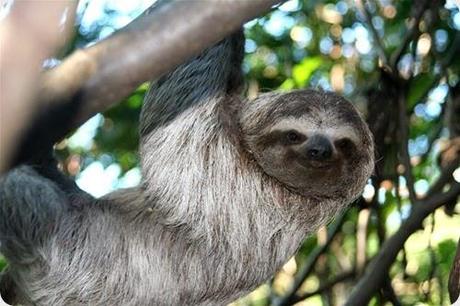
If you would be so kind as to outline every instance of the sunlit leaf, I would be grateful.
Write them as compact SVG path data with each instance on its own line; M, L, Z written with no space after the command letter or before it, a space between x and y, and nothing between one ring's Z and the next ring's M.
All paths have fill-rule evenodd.
M301 61L298 65L294 66L292 73L293 78L298 87L303 87L307 85L307 83L315 70L316 70L320 67L323 62L321 58L322 57L310 57L312 58L307 58Z
M288 78L280 85L279 89L285 91L294 89L296 85L294 80L290 78Z

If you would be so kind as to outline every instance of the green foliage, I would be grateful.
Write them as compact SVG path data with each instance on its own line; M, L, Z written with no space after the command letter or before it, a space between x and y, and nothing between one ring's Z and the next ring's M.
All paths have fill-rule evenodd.
M424 73L420 74L413 78L408 94L407 99L407 103L409 110L413 108L416 104L420 102L421 98L422 100L426 94L432 87L437 77L431 73Z
M302 88L306 86L312 75L321 65L322 61L320 57L313 57L309 58L306 58L299 63L300 64L295 65L292 72L292 76L297 88ZM289 80L288 78L285 82ZM283 87L283 85L280 86Z
M143 84L132 94L122 102L105 113L104 114L104 121L103 125L99 127L95 139L97 145L92 152L96 157L106 152L110 152L113 157L120 165L124 172L136 166L138 162L137 154L136 153L139 139L138 128L138 123L143 97L148 88L148 84Z
M6 267L7 263L4 257L0 255L0 271L1 271Z
M438 265L437 268L440 275L449 275L451 268L453 262L457 247L457 242L452 239L448 239L440 242L435 250Z

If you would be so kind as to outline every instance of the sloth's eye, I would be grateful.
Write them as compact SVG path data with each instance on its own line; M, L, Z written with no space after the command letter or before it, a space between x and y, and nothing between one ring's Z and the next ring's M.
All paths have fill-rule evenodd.
M289 143L298 143L301 139L301 137L297 132L293 131L289 131L286 135L286 137Z
M353 142L348 138L343 138L337 141L336 142L336 146L339 150L344 151L348 151L352 149L353 147Z

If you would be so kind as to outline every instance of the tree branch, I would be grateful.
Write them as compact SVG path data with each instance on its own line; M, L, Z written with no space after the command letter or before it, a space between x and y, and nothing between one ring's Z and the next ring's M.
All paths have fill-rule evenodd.
M460 162L460 156L457 156L457 157L447 163L443 166L442 171L439 177L436 182L432 185L431 186L428 192L428 194L435 194L441 191L444 187L447 184L453 180L452 174L458 166Z
M410 24L408 29L399 47L391 56L390 61L390 65L393 71L397 72L397 65L403 53L413 38L415 37L419 30L418 27L421 20L426 10L430 4L430 0L423 0L414 3L412 16L410 19Z
M365 18L366 22L366 23L372 35L377 46L377 51L379 55L379 58L381 62L384 69L388 69L388 61L383 43L377 31L372 22L372 18L371 14L367 8L366 6L366 2L363 2L363 0L357 0L356 3Z
M459 240L456 253L453 264L450 274L448 287L450 299L453 304L458 298L459 300L460 290L460 240Z
M383 286L386 276L397 255L404 245L405 242L410 235L422 227L423 221L429 214L442 205L456 198L460 195L460 183L454 183L447 192L440 194L434 195L416 203L410 215L394 235L387 240L382 246L381 250L371 262L367 268L364 275L355 287L345 305L349 306L356 305L366 305L370 300L376 291Z
M356 272L355 270L351 270L338 275L333 279L324 283L316 290L312 292L305 293L301 295L296 295L291 299L291 303L294 304L309 298L316 295L320 294L330 289L336 285L337 284L345 281L355 277L356 276Z
M278 4L282 0L253 0L244 1L161 1L153 6L144 14L127 26L108 38L88 48L76 51L72 54L57 67L44 73L41 80L40 92L36 101L43 110L18 150L15 163L23 162L28 156L21 156L21 152L35 152L36 148L52 145L73 129L96 113L102 111L115 104L128 95L144 81L158 77L235 30L245 22L270 9L271 5ZM46 130L34 131L39 123L47 125ZM62 118L56 122L56 117ZM66 115L69 111L73 114Z
M385 298L393 304L393 306L402 306L402 305L397 296L391 283L391 280L387 273L384 285L382 289L382 293L384 298Z
M410 157L408 149L409 133L409 124L407 116L407 111L406 102L407 100L406 95L407 91L405 87L400 89L399 96L397 97L398 101L399 126L400 140L400 147L401 157L402 163L404 167L404 175L409 194L409 198L412 204L416 203L416 196L414 186L414 179L412 171L412 167L410 161Z

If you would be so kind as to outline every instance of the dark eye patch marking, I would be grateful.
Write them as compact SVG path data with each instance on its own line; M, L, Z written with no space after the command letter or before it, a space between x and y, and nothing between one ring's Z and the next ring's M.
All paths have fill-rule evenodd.
M303 134L295 130L274 130L261 138L259 145L270 146L278 144L285 145L290 145L299 144L305 141L308 138Z
M355 145L351 139L347 138L343 138L334 142L335 147L340 151L345 154L349 154L350 153L355 149Z
M285 133L285 135L286 139L289 144L298 144L302 142L303 142L304 138L303 135L294 130L291 130Z

